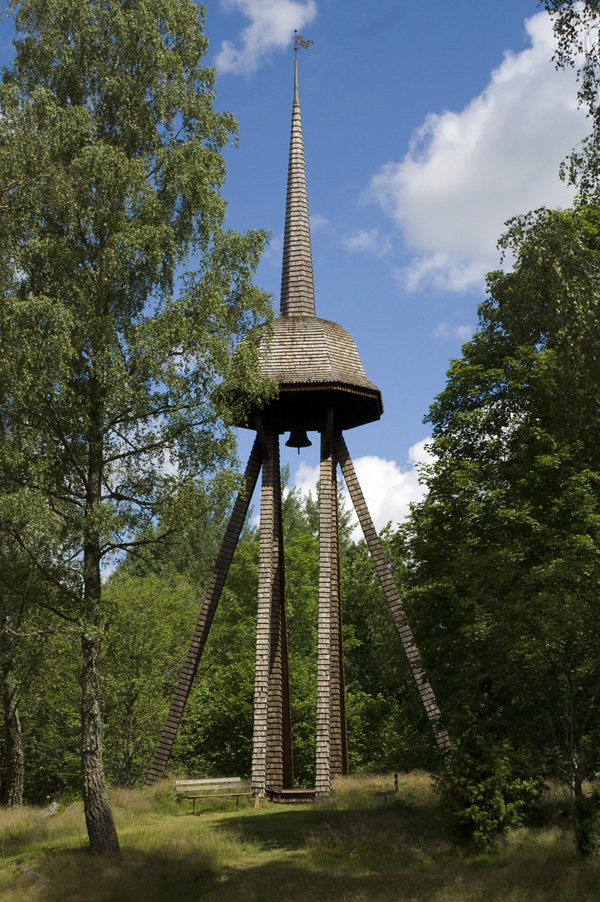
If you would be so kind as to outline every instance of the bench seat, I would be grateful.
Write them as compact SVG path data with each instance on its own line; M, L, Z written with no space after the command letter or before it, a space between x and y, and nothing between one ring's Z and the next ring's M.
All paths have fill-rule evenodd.
M176 780L176 800L190 799L193 801L193 814L196 810L196 800L206 798L220 798L231 796L236 796L236 810L239 810L239 797L243 795L253 795L252 791L246 790L245 785L241 778L235 777L227 778L211 778L192 780Z

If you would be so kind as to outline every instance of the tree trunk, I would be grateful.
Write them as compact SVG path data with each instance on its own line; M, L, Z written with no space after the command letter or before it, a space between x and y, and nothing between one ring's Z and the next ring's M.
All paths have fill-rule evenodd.
M583 773L576 756L573 756L573 768L571 776L572 810L572 817L575 837L575 844L579 855L584 858L591 858L597 856L600 846L600 800L595 790L591 795L586 796L583 789Z
M102 722L98 663L99 657L99 644L96 626L88 621L88 629L82 637L83 666L82 671L82 789L86 822L90 844L90 850L94 855L119 852L119 844L109 803L102 758Z
M4 619L2 638L2 698L4 722L4 756L2 804L6 806L22 806L24 783L24 753L18 707L19 687L16 679L12 651L12 639L10 619L7 615Z
M102 474L102 449L101 432L97 425L99 417L96 409L91 419L94 425L90 439L89 463L86 505L86 519L87 525L84 544L84 617L82 641L82 737L81 741L83 802L91 852L96 855L119 852L119 843L109 803L102 756L102 721L99 667L101 614L101 569L100 536L94 519L101 504Z

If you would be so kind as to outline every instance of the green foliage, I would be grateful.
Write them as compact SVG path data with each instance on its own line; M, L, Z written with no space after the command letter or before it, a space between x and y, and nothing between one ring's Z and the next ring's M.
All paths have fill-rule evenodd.
M577 96L579 104L585 108L592 122L592 131L570 155L561 170L561 176L578 186L581 196L590 199L597 197L600 172L600 108L598 101L600 62L600 45L598 39L598 27L600 20L600 5L597 0L540 0L539 5L544 7L553 17L554 32L558 45L554 58L558 68L576 67L578 84Z
M25 752L25 797L30 804L46 804L49 798L77 795L81 793L81 760L79 750L81 734L81 690L78 671L71 668L57 669L52 682L35 696L23 699L22 712L23 737Z
M515 767L514 756L509 741L496 738L482 730L481 724L475 723L453 742L451 772L441 775L437 779L437 784L444 806L442 819L454 837L463 842L485 845L494 841L498 835L505 834L523 824L534 803L539 799L543 786L540 780L520 774Z
M148 760L152 734L156 740L187 643L203 587L190 574L197 572L198 560L209 561L206 540L212 542L212 526L207 536L189 529L182 541L175 560L164 560L159 553L144 565L125 563L108 583L104 598L111 611L103 644L103 686L106 714L106 757L112 781L140 783ZM431 744L421 708L392 620L378 584L364 543L352 544L344 533L342 570L350 755L353 772L407 769L432 759ZM192 775L250 775L259 543L259 531L248 524L240 538L171 757L171 766ZM283 514L286 549L286 583L295 779L296 785L314 785L316 713L316 640L318 609L318 526L315 522L315 502L294 490L284 493ZM121 763L127 743L135 748L127 777ZM341 521L347 523L347 512L342 509Z
M5 541L0 558L0 662L5 734L2 738L2 754L4 789L8 790L11 781L9 724L11 703L17 707L24 750L24 790L26 799L31 802L43 801L50 795L77 784L80 766L77 750L81 729L78 711L81 693L78 664L78 635L65 621L46 610L40 619L40 599L51 609L57 605L56 592L46 584L29 559L15 543Z
M222 421L233 413L215 389L224 379L258 391L253 372L257 351L250 337L233 358L239 339L271 312L267 299L250 282L266 237L258 231L240 235L224 228L225 203L219 193L226 175L221 153L236 126L230 114L214 112L214 72L201 64L207 43L193 2L149 0L130 8L120 2L86 4L76 11L65 0L30 1L17 8L17 58L0 85L0 182L2 233L0 256L11 263L3 291L1 330L3 383L12 400L6 415L11 434L17 428L25 445L19 468L13 461L12 472L17 485L28 488L4 502L6 516L18 527L28 501L41 517L50 497L62 528L65 568L93 520L104 558L127 547L160 516L165 534L210 508L209 472L216 497L231 490L232 438ZM92 455L105 488L91 518L89 464ZM25 535L33 554L38 536Z
M194 776L247 776L250 770L253 702L255 618L258 553L256 535L248 530L240 540L222 597L186 708L171 759L174 766ZM192 628L179 635L184 652Z
M600 849L600 794L595 786L589 796L582 793L575 798L575 840L578 853L585 858L590 858L596 856Z
M3 413L0 438L0 519L4 530L59 593L58 611L80 626L82 655L81 749L84 800L92 852L117 852L118 846L104 785L98 664L107 611L102 599L102 564L133 550L139 554L156 542L167 542L191 521L207 519L211 506L220 506L236 485L234 437L226 424L236 418L236 386L243 385L249 404L269 391L257 378L257 325L273 315L267 296L251 283L266 239L265 232L236 233L225 227L223 150L236 131L232 115L214 111L214 71L202 63L207 50L202 11L190 0L94 0L79 6L68 0L28 0L12 7L17 34L15 63L1 73L0 100L0 401ZM233 390L226 395L218 389L226 380Z
M189 583L181 579L168 582L151 575L144 579L114 576L105 590L105 603L108 609L102 666L102 692L105 723L105 760L109 776L119 785L129 786L142 782L156 741L168 712L168 693L179 674L186 652L182 638L194 628L195 598Z
M252 753L251 746L252 734L254 687L253 682L254 664L253 655L247 655L245 660L236 655L236 660L228 667L214 667L209 673L201 676L190 695L171 759L172 766L191 775L214 776L249 776Z
M190 695L171 760L173 764L196 775L249 775L251 760L259 538L259 531L248 526L239 541L193 689ZM296 783L309 786L314 780L314 752L316 717L316 642L318 579L318 544L304 503L297 492L291 491L284 497L283 512L286 547L286 598L289 639L290 682L294 744L294 764Z
M421 702L386 601L365 543L361 541L346 548L342 563L342 594L343 598L349 752L352 772L360 773L407 770L417 767L436 767L436 758L429 729ZM390 537L383 535L386 546Z
M600 575L600 409L600 369L597 352L600 335L598 264L600 248L600 213L592 206L582 206L566 212L541 211L513 221L502 244L516 256L515 271L489 275L489 297L480 307L480 328L449 369L447 385L430 410L435 461L427 471L428 497L415 509L407 530L398 539L399 568L408 593L407 608L454 741L469 736L475 722L477 736L487 737L493 749L504 739L497 767L490 770L483 755L479 779L479 752L466 762L465 823L484 833L511 820L516 809L505 811L493 785L505 786L510 801L517 787L549 777L563 781L576 799L586 778L597 770L600 726L596 701L600 677L600 647L598 583ZM482 829L472 815L479 789L491 779L495 813ZM458 800L460 792L448 782L448 794Z

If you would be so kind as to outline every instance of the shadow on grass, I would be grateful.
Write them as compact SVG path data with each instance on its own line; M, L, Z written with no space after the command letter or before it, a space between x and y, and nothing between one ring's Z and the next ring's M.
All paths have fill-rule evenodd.
M201 898L205 902L333 902L508 902L591 902L598 902L600 886L600 875L576 862L539 862L535 867L524 863L508 868L497 863L474 867L456 858L436 867L402 868L400 861L395 871L388 870L384 873L361 866L344 870L338 866L311 867L299 859L295 862L270 862L248 870L230 871Z
M443 831L435 819L428 814L420 811L407 811L396 805L346 809L306 806L290 807L273 805L268 813L261 809L257 816L228 817L215 822L215 830L234 831L243 840L257 842L264 848L295 850L303 850L316 835L348 837L361 832L378 838L387 847L392 842L394 847L409 839L412 844L438 847L442 844L447 844Z
M596 902L600 897L600 865L577 862L572 846L558 830L523 831L497 853L469 857L459 854L443 840L439 845L418 829L418 819L404 818L389 810L284 809L249 817L221 818L213 828L174 839L173 834L145 852L132 845L115 857L91 857L87 851L57 851L49 855L34 872L18 878L1 898L15 902L182 902L341 902L552 902ZM260 841L263 851L233 842L226 846L227 835Z
M341 824L349 820L349 816L361 816L359 811L343 812L307 807L290 808L281 806L266 814L262 808L255 816L229 817L215 823L216 831L235 831L242 841L257 842L264 848L296 850L305 849L307 837L319 826L333 822Z
M105 902L180 902L197 902L213 885L219 870L216 858L202 849L186 848L177 853L170 849L163 854L158 851L144 852L133 849L127 849L115 856L91 856L87 850L57 852L49 856L38 866L26 871L13 882L6 896L0 893L0 897L21 902Z
M216 862L188 849L177 861L156 852L149 854L129 850L111 860L91 858L87 853L60 853L47 863L36 882L17 884L6 898L18 902L154 902L285 902L452 902L567 902L598 902L600 887L599 868L589 868L574 860L502 863L498 861L478 862L476 866L457 858L427 866L410 867L399 857L383 872L374 867L372 862L337 859L318 861L291 851L286 859L258 862L251 866L216 867Z

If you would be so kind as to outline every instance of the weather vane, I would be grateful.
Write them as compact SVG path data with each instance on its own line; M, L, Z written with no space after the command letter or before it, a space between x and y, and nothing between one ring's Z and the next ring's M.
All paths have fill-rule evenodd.
M305 40L298 34L297 30L294 31L295 37L295 54L297 57L298 46L302 47L303 49L307 49L315 43L311 40Z

